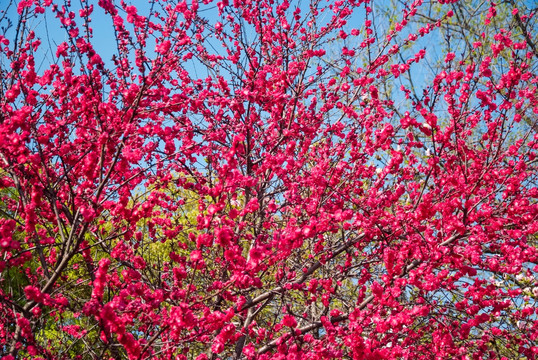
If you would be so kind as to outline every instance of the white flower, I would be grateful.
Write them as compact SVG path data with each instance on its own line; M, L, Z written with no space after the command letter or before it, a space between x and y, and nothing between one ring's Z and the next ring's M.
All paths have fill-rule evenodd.
M232 206L240 206L240 204L239 200L235 199L232 199L230 202Z

